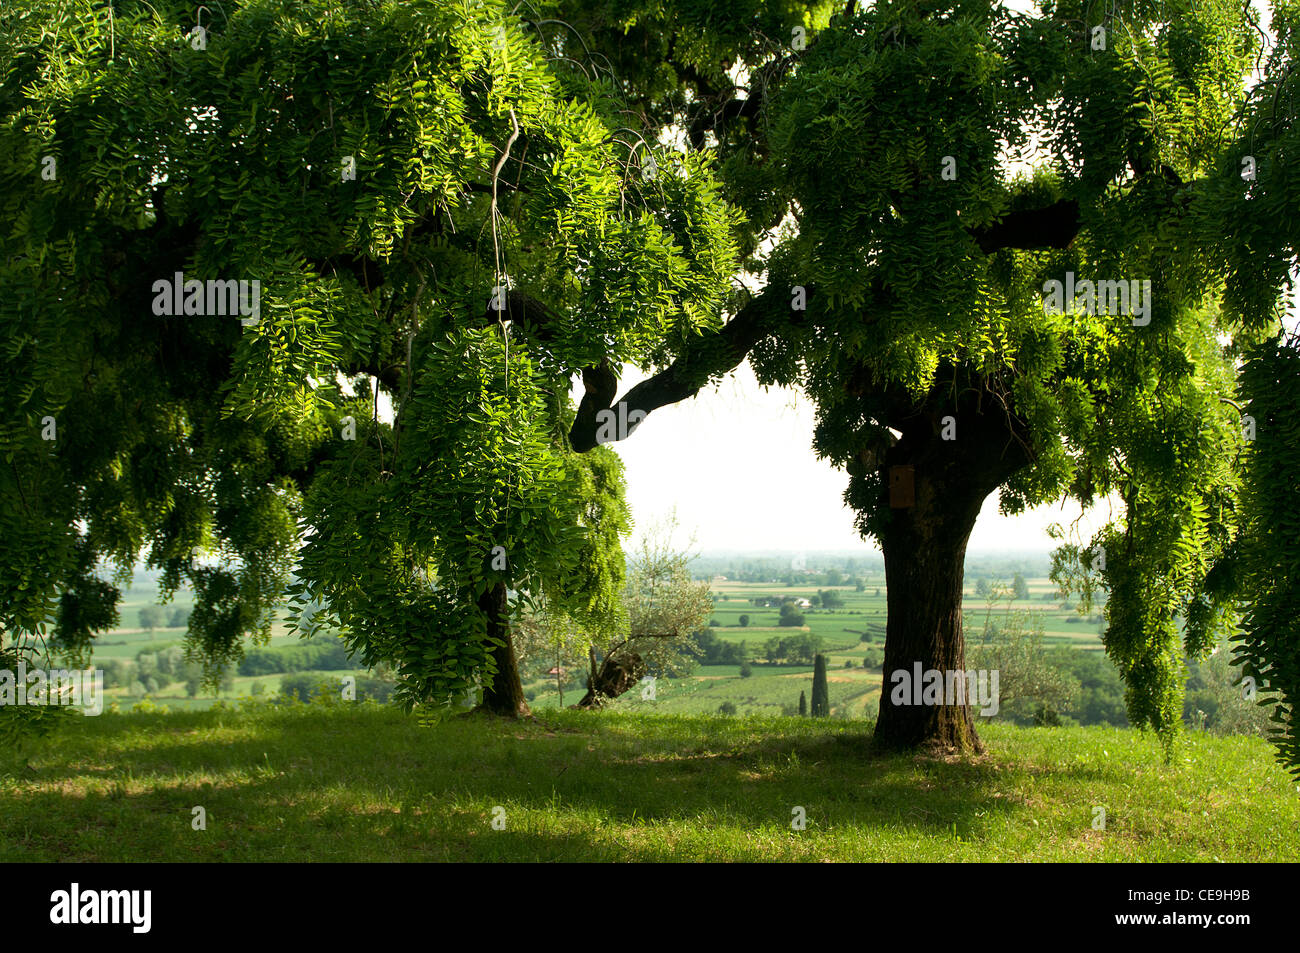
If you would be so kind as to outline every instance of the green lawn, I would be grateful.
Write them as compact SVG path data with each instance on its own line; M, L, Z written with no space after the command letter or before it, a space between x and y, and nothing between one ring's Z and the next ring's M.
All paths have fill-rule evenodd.
M1293 861L1300 856L1300 797L1263 740L1189 735L1168 767L1151 736L1114 728L1024 729L1001 725L980 726L991 753L973 761L873 754L868 722L831 719L694 717L545 711L528 724L466 717L423 728L416 718L373 705L277 708L79 718L32 755L30 768L8 767L0 777L0 849L8 860L57 862L104 861L677 860ZM207 831L190 828L195 805L207 812ZM1106 809L1106 830L1092 829L1095 805ZM792 811L806 811L806 830L791 830ZM495 807L504 808L505 830L490 826Z

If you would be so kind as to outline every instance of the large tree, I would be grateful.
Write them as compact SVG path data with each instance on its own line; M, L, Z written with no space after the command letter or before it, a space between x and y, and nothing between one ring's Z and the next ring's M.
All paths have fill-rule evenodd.
M24 633L43 625L62 590L60 633L73 642L108 621L117 593L94 573L99 557L131 558L146 542L172 582L187 574L200 594L190 636L219 655L264 625L304 530L303 595L330 604L365 659L395 662L411 701L442 699L485 677L491 708L522 712L506 617L533 598L602 625L619 567L600 503L569 491L574 467L602 483L601 444L626 437L643 414L687 397L749 356L762 381L802 386L819 408L814 447L849 472L847 498L885 552L890 601L885 671L965 668L959 597L965 542L984 499L997 491L1008 512L1048 499L1117 500L1119 516L1096 537L1062 552L1109 587L1107 648L1128 681L1130 718L1172 740L1181 706L1180 624L1195 655L1226 627L1241 586L1224 582L1238 523L1236 461L1241 442L1229 330L1243 353L1272 329L1228 317L1272 309L1291 246L1261 275L1225 264L1259 254L1260 225L1215 236L1225 188L1240 185L1236 119L1271 117L1273 204L1286 209L1290 98L1242 109L1257 33L1250 9L1229 2L1045 3L1040 14L1016 15L989 0L799 4L781 0L540 0L508 18L498 5L233 3L200 31L179 4L25 2L5 8L10 68L0 80L5 311L6 349L14 364L3 420L5 493L23 504L3 525L3 628ZM154 314L153 282L183 270L189 277L261 279L264 306L257 322ZM980 747L966 706L897 706L886 696L876 734L884 744ZM1043 306L1047 281L1138 281L1133 300L1063 315ZM728 198L744 212L738 248L765 287L716 321L734 261L731 225L707 166L716 157ZM620 397L618 371L629 359L656 372ZM1256 580L1275 544L1245 547ZM567 405L567 381L580 373L586 392L576 410ZM394 403L393 427L376 420L380 392ZM193 561L205 549L230 558L216 567ZM1285 56L1274 71L1278 90L1290 90ZM1265 666L1280 649L1255 641ZM1268 514L1257 488L1254 526Z
M1020 15L987 0L895 0L830 18L828 5L557 3L634 83L642 110L700 150L718 153L729 195L747 212L747 267L767 282L725 327L619 398L645 412L686 397L748 356L762 382L799 385L818 405L814 447L849 473L847 499L884 552L890 599L884 672L965 669L960 603L965 544L985 498L998 492L1004 513L1051 500L1114 501L1116 515L1095 537L1062 547L1085 580L1108 587L1106 645L1127 681L1130 719L1172 743L1181 710L1183 651L1201 655L1229 628L1239 588L1222 586L1210 573L1231 548L1239 519L1237 458L1242 446L1234 362L1260 335L1228 319L1221 308L1226 273L1204 213L1224 186L1240 182L1236 136L1260 34L1251 9L1236 2L1044 3L1040 12ZM967 705L897 705L887 692L876 731L885 745L981 747ZM617 389L613 371L588 376L590 410L612 405ZM1283 267L1239 290L1271 307Z
M617 459L605 448L577 456L568 445L571 379L590 366L656 362L718 320L735 266L734 216L721 201L705 156L669 153L646 139L609 82L576 57L543 47L537 30L492 1L228 2L196 22L190 4L19 0L1 13L4 72L0 77L0 284L7 381L0 416L5 507L0 518L0 633L13 642L41 632L55 614L61 647L80 654L112 619L119 592L99 575L106 559L128 570L142 550L172 588L187 579L197 592L190 641L215 674L250 635L265 637L295 559L301 605L325 605L365 664L392 663L407 702L445 703L481 683L489 710L526 713L510 640L509 617L538 602L598 633L615 621L623 561L617 534L626 527ZM592 418L593 445L624 435L636 420Z

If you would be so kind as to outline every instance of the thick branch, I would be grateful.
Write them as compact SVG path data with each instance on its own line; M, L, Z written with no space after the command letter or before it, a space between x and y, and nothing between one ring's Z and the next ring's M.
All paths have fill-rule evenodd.
M569 436L574 450L584 453L597 445L597 415L606 410L617 414L618 404L626 404L626 418L638 410L647 415L658 408L692 397L712 378L733 370L768 332L771 317L770 302L765 294L751 299L720 331L692 340L679 358L663 370L635 386L616 404L612 399L618 383L613 371L607 364L586 370L583 375L586 391ZM618 439L627 435L620 433Z

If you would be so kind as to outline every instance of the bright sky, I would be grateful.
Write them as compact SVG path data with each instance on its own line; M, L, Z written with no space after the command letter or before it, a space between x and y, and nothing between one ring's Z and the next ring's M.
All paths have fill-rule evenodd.
M853 513L841 500L849 478L829 463L817 459L810 446L815 418L812 403L794 390L761 388L746 362L733 376L692 399L654 411L627 439L611 444L625 462L628 497L638 528L663 519L674 511L684 535L695 534L695 551L742 550L775 550L808 551L876 549L855 532ZM989 498L968 546L971 550L1050 549L1054 545L1045 532L1049 523L1073 521L1080 510L1046 507L1012 518L998 516L996 497ZM628 368L619 395L643 377L633 368Z

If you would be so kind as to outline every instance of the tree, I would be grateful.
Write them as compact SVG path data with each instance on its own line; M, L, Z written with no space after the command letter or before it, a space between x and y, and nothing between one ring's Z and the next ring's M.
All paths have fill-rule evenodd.
M1030 597L1028 586L1022 574L1016 572L1013 582L1013 595L1016 600L1028 600Z
M745 627L749 626L750 618L748 614L741 614L738 618L738 622L741 627Z
M978 597L984 597L989 595L990 591L988 581L983 577L981 577L976 580L975 592Z
M688 652L700 658L704 665L739 665L748 658L745 641L739 645L723 640L707 628L697 631L694 635L694 646L685 646Z
M1218 173L1201 208L1206 233L1215 240L1216 263L1226 271L1225 312L1234 320L1243 358L1239 409L1246 442L1240 534L1234 547L1210 570L1209 579L1217 594L1243 596L1247 605L1238 639L1232 645L1232 661L1242 676L1255 679L1261 707L1276 706L1271 735L1281 763L1300 779L1300 727L1295 716L1300 704L1300 648L1295 593L1300 590L1300 537L1294 525L1300 493L1300 434L1294 426L1295 408L1300 397L1300 335L1282 325L1279 289L1292 290L1290 275L1300 266L1300 224L1295 213L1294 180L1300 137L1294 106L1300 87L1300 9L1295 2L1272 2L1270 27L1277 40L1264 63L1262 80L1252 89L1232 146L1219 157ZM1189 612L1203 616L1215 607L1196 603Z
M103 560L161 568L167 594L187 580L197 596L187 638L214 684L250 637L264 642L295 557L301 561L290 595L302 605L324 605L364 666L389 661L400 674L403 703L443 706L481 682L487 710L525 715L510 626L532 603L597 631L615 624L622 552L606 543L608 498L585 493L611 465L606 444L636 427L635 408L569 402L574 377L612 375L627 361L651 365L719 321L737 265L733 213L720 199L708 157L653 147L606 81L556 41L556 26L514 18L496 1L466 8L450 1L228 2L208 33L178 44L175 19L131 4L105 19L89 1L24 0L0 42L9 80L0 87L0 140L8 162L34 172L6 178L0 200L4 220L32 223L0 236L3 342L15 368L3 402L4 498L23 501L0 516L0 632L37 633L58 606L60 647L81 654L109 621L119 594L95 575ZM83 28L46 34L38 25L67 17ZM73 237L81 253L54 264ZM377 411L385 396L395 411L390 424Z
M807 701L805 692L801 690L798 705L798 713L801 718L807 716Z
M839 593L833 590L819 590L818 594L820 601L822 607L828 609L840 609L844 607L844 599Z
M4 52L15 80L0 88L4 154L33 171L59 160L58 188L34 174L7 178L0 210L17 228L0 238L7 352L19 367L0 414L7 421L106 420L49 448L33 426L5 429L4 497L26 503L4 517L0 629L35 632L65 592L59 636L75 648L101 627L117 597L92 571L102 555L127 558L152 539L172 582L187 574L200 597L189 637L215 655L236 653L245 634L265 636L300 518L311 528L302 594L328 602L359 652L403 666L409 703L437 700L484 676L493 710L524 712L510 648L510 588L559 603L576 598L567 559L593 525L552 465L632 432L621 423L687 398L749 358L761 382L801 386L817 405L815 450L846 470L858 528L882 545L889 603L885 669L963 669L962 576L966 542L984 500L995 491L1008 513L1048 500L1118 498L1117 517L1093 538L1061 545L1060 561L1108 590L1106 650L1129 682L1130 719L1170 744L1181 721L1181 657L1200 657L1231 624L1236 595L1258 593L1241 648L1294 699L1300 671L1273 565L1280 552L1263 476L1286 461L1288 439L1243 455L1233 357L1264 348L1295 243L1290 102L1295 36L1285 29L1259 95L1244 96L1258 41L1251 6L1220 0L1127 6L1096 35L1081 0L1020 15L988 0L886 0L858 13L838 2L671 3L540 0L542 14L520 26L492 6L465 19L450 3L229 3L220 56L196 60L161 17L122 12L107 31L84 0L85 31L44 33L63 7L25 0L37 15L16 18ZM132 319L151 305L146 276L176 273L178 264L206 277L258 272L274 291L260 326ZM875 729L882 745L981 748L968 708L886 704ZM236 558L215 569L190 562L195 543L217 535ZM727 280L743 271L767 278L763 291L725 302ZM111 37L121 35L147 69L111 71ZM1264 411L1292 386L1273 377L1248 392ZM654 373L619 397L618 370L628 360ZM483 570L498 539L510 541L510 575ZM348 409L365 424L349 448L332 437ZM663 151L644 159L658 140L683 139L685 174ZM371 162L355 180L327 182L348 155ZM1247 202L1240 173L1245 147L1262 163ZM398 409L394 425L374 422L380 389ZM1236 462L1244 456L1253 493L1240 508ZM56 268L57 251L75 235L81 258ZM576 412L562 396L579 373L585 390ZM275 83L235 83L275 62ZM1294 22L1294 3L1278 2L1278 24ZM42 85L49 60L70 68ZM743 221L717 202L719 182ZM334 387L341 372L363 398ZM595 64L616 78L587 81Z
M1232 665L1226 645L1221 645L1204 661L1189 660L1189 673L1184 718L1188 725L1221 735L1240 734L1268 737L1277 721L1276 703L1268 703L1266 695L1256 690L1252 692L1241 668Z
M825 656L819 653L815 656L815 666L813 680L811 703L811 716L816 717L827 717L829 713L829 698Z
M799 627L805 625L805 617L803 613L799 611L793 603L784 603L781 607L778 624L783 627Z
M1168 751L1181 718L1177 617L1204 595L1211 609L1192 615L1184 646L1199 654L1226 624L1231 601L1209 590L1207 575L1236 535L1234 461L1242 443L1231 401L1235 368L1218 339L1231 331L1220 307L1223 273L1198 210L1230 157L1256 41L1252 11L1225 0L1125 9L1122 29L1110 23L1102 46L1078 0L1021 15L984 0L929 3L895 0L831 19L840 6L760 4L732 17L709 5L709 29L700 31L693 11L640 5L637 34L666 58L649 70L593 5L556 4L623 71L638 105L665 127L682 123L694 148L719 154L729 193L746 213L745 249L787 219L774 248L749 263L769 279L716 335L707 335L625 398L648 412L689 395L748 356L761 382L801 386L819 406L814 448L849 472L847 500L884 552L889 606L885 669L965 669L960 587L966 542L985 497L997 491L1006 512L1066 497L1085 505L1113 493L1122 503L1116 521L1062 556L1107 551L1102 578L1110 594L1106 650L1127 675L1131 720L1158 732ZM982 748L967 706L904 706L885 699L875 733L882 745ZM812 26L806 50L783 45L795 16ZM741 92L721 65L743 62L748 80ZM1271 304L1279 287L1266 279L1252 289ZM1071 308L1054 308L1068 283Z
M1009 611L1003 616L1001 625L995 629L987 617L983 631L972 646L969 657L972 669L998 673L997 711L1030 722L1047 712L1062 713L1072 710L1078 705L1080 683L1067 672L1058 667L1043 645L1044 632L1041 615L1024 611Z
M160 627L163 623L163 610L157 606L150 605L144 607L139 610L139 617L141 628L151 633L156 628Z
M172 628L186 628L192 610L182 607L175 607L169 615L168 626Z
M752 669L747 659L741 663L739 670L739 677L744 678L748 678L752 676Z
M587 694L577 703L579 708L599 707L628 690L649 671L660 671L671 665L683 651L690 636L704 625L715 605L707 582L693 580L688 567L693 556L686 550L676 549L672 541L677 522L673 518L649 531L642 538L640 547L627 565L627 579L622 601L627 613L627 632L603 645L603 658L599 659L595 644L588 649L589 677Z

